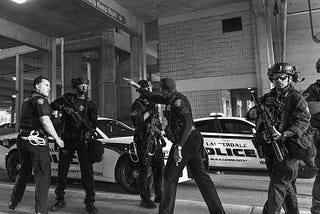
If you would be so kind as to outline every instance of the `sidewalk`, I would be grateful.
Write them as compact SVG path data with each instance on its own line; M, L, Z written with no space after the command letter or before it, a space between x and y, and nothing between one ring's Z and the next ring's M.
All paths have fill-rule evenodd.
M139 206L140 199L138 195L120 194L97 192L96 195L96 202L95 204L101 214L157 214L158 209L146 209ZM14 211L7 208L7 204L11 191L2 191L0 195L0 214L25 214L34 212L34 187L27 187L23 200ZM66 190L66 199L67 207L61 210L62 211L50 212L53 214L83 214L87 213L84 209L84 205L83 201L84 195L83 191L71 190ZM203 202L184 200L176 200L175 210L175 214L207 214L209 213L205 203ZM242 205L226 204L222 204L227 214L262 214L262 207L258 207ZM55 201L53 189L50 189L49 198L49 205L52 205ZM310 214L310 212L306 210L300 210L302 214ZM11 185L7 186L11 188Z

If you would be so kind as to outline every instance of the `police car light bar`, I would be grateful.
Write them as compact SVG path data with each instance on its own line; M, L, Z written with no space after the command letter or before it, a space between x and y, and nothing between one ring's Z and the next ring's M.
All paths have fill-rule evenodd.
M10 0L12 1L19 4L25 3L27 0Z
M225 116L224 113L218 113L212 112L211 114L210 112L210 117L224 117Z

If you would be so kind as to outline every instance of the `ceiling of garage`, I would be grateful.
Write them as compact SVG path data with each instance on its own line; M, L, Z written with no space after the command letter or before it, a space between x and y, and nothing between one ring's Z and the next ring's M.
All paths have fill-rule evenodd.
M103 26L105 28L112 28L113 26L107 24L103 14L98 13L81 1L77 0L30 0L24 4L17 4L9 0L0 0L0 17L35 31L45 34L45 35L58 37L71 35L84 32L94 31L99 29Z
M155 19L171 16L182 14L205 9L217 7L234 3L243 2L248 2L252 0L134 0L136 1L128 0L113 0L134 14L141 19L148 21L157 20Z
M105 16L99 13L80 0L30 0L24 4L17 4L9 0L0 0L0 17L46 35L58 37L65 36L94 31L104 28L105 29L114 27L107 23ZM137 17L147 22L170 16L227 5L232 3L258 1L259 0L173 0L112 0L133 14ZM307 1L295 0L288 0L288 14L300 11L306 11L308 7ZM22 45L13 41L0 37L0 49ZM320 8L320 2L315 0L311 0L313 8Z
M0 0L0 17L9 21L49 36L60 37L95 31L104 28L104 29L113 28L107 21L105 16L91 8L81 0L30 0L26 3L20 5L15 3L10 0ZM182 14L241 2L262 1L264 0L113 0L113 1L133 14L138 18L147 22L153 21L160 18ZM307 1L295 0L288 0L288 14L293 14L302 11L306 12L308 8ZM0 61L0 74L9 71L14 71L15 61L14 57ZM0 36L0 49L5 49L22 45L22 43ZM313 8L320 9L320 1L316 0L311 0ZM26 65L26 69L31 70L39 68ZM3 80L0 80L0 85L2 85ZM3 75L7 78L11 77ZM0 98L1 101L1 93Z

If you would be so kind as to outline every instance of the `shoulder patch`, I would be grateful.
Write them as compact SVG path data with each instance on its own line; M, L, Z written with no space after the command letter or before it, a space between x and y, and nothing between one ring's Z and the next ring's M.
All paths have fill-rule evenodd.
M139 113L135 110L132 110L130 115L133 116L135 116Z
M39 98L37 101L37 103L41 105L44 104L44 99L43 98Z
M85 107L83 105L79 105L78 109L81 111L84 111Z
M181 99L177 99L175 102L175 106L180 107L182 103Z
M304 98L310 97L308 96L311 94L308 93L304 93L302 94Z

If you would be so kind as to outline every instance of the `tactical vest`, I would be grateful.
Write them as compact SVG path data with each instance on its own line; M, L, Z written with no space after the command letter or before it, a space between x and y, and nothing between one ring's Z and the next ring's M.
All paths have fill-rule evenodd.
M36 98L40 96L36 95L25 99L22 104L22 108L20 122L20 129L31 130L38 130L42 128L40 120L38 119L36 115L34 115L32 101Z

